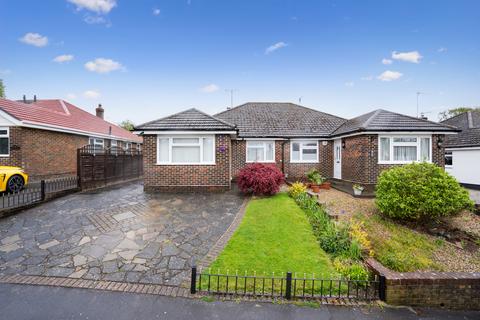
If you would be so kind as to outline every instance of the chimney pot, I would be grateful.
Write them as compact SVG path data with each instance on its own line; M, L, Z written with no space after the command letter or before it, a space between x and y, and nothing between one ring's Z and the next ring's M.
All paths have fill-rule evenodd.
M35 94L34 97L33 102L36 103L37 101L37 97Z
M96 110L96 116L102 119L104 119L104 110L101 104L98 104L98 107L94 110Z
M23 103L26 103L26 96L24 93L23 98Z

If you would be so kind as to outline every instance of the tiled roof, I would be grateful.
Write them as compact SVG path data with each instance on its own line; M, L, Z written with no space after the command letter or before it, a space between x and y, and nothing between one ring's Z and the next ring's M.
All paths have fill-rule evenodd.
M110 135L115 138L136 142L142 142L141 138L134 134L81 109L65 101L57 99L47 100L38 100L34 103L24 103L0 98L0 109L26 125L31 125L46 126L44 129L48 130L48 127L55 131L54 128L61 129L65 129L92 135Z
M450 135L446 137L445 142L445 147L475 147L480 146L480 111L469 111L456 116L446 120L441 123L454 126L462 130L456 135Z
M345 119L291 103L247 103L214 115L216 117L235 124L239 132L239 137L326 137L338 127L346 121Z
M230 131L235 130L235 126L225 121L202 112L194 108L193 108L159 119L142 124L135 127L135 130L147 131L150 130L156 131L169 130L186 131L190 130L195 131L199 130L202 131Z
M368 113L357 117L347 121L332 133L332 136L338 136L357 132L370 131L429 131L452 132L457 131L455 127L427 120L417 118L392 112L380 109Z

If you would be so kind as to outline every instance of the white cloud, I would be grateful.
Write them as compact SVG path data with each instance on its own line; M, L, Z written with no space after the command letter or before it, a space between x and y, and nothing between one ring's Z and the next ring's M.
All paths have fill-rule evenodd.
M66 96L67 99L69 100L73 100L77 98L76 94L72 93L68 93Z
M437 51L440 53L442 53L448 51L448 49L444 47L440 47Z
M102 16L98 16L86 15L84 19L84 21L88 24L104 24L108 27L112 25L111 24L110 21Z
M388 71L385 71L376 78L382 81L391 81L396 80L403 76L402 72L401 74L400 72L387 70Z
M373 80L374 77L371 75L367 76L366 76L359 78L364 81L368 81Z
M215 92L219 90L219 86L216 86L218 85L211 83L213 84L209 84L201 88L200 89L201 92L207 93L211 93Z
M117 4L116 5L116 0L68 0L68 2L69 2L76 5L78 11L79 10L86 9L100 14L101 13L105 14L110 12Z
M393 63L393 61L389 59L384 58L383 60L382 58L382 64L387 65L389 65Z
M152 12L153 14L153 15L157 16L161 13L160 9L156 8L154 8Z
M419 63L422 58L423 58L419 52L418 51L402 52L398 52L394 51L393 53L392 51L392 59L404 61L414 63Z
M65 55L60 55L54 58L53 61L59 63L67 62L73 60L74 58L74 56L69 54L63 54Z
M94 90L88 90L83 93L83 96L88 99L98 99L101 95L98 91Z
M93 61L88 61L90 62L85 63L85 68L90 71L92 72L96 72L102 74L103 74L118 70L125 70L125 69L120 63L110 59L100 58L98 58Z
M279 49L286 47L287 45L289 45L284 42L278 42L274 44L265 49L265 54L269 54Z
M19 39L21 42L38 47L43 47L47 45L48 43L48 38L37 33L26 33L23 37Z
M346 81L345 86L349 87L353 87L354 86L354 82L352 81L348 82L347 83Z

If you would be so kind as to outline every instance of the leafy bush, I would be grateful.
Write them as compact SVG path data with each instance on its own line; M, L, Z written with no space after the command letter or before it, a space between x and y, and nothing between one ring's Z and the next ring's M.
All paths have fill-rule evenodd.
M269 165L258 163L254 163L244 167L238 174L238 185L241 191L245 193L252 193L256 195L272 195L278 192L282 183L284 182L284 176L280 170L274 165Z
M365 281L369 279L369 272L364 265L358 262L353 261L349 259L339 258L335 258L333 264L336 270L346 278L353 280L365 280Z
M392 218L410 220L419 220L436 219L440 217L456 214L463 209L472 207L473 203L470 199L467 191L459 185L456 179L451 176L441 168L431 163L413 163L403 166L398 166L382 172L378 180L376 192L376 203L382 213Z
M317 169L312 169L306 173L307 179L312 183L316 185L321 185L326 180L320 173Z
M328 253L334 256L347 255L349 251L350 245L350 241L348 231L348 227L345 225L337 225L331 222L325 226L326 228L320 233L319 238L320 246Z
M294 183L289 187L288 192L289 196L295 199L295 198L301 194L306 192L307 188L306 187L303 183L297 181L297 182Z
M350 227L349 234L352 240L352 244L357 243L360 248L361 251L365 251L369 256L373 256L374 254L370 240L368 239L368 235L366 231L364 229L364 222L362 221L353 221L350 223Z

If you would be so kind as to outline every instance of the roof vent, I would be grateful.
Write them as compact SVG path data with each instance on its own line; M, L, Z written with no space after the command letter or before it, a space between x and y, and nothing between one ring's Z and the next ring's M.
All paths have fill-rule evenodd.
M102 119L104 119L104 110L101 104L100 103L96 109L95 108L96 114L96 116Z
M422 113L421 114L420 119L424 120L428 120L428 117L424 115L426 114Z

